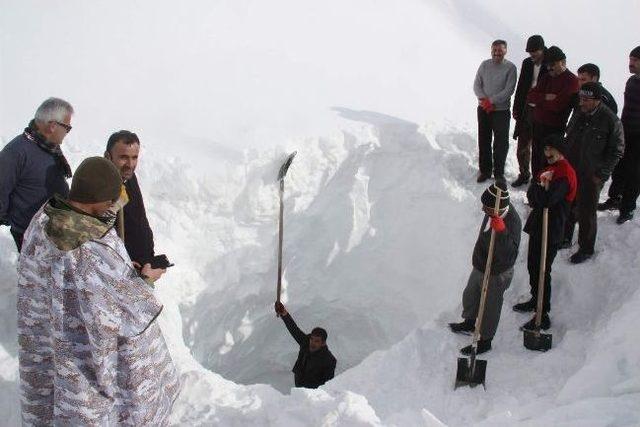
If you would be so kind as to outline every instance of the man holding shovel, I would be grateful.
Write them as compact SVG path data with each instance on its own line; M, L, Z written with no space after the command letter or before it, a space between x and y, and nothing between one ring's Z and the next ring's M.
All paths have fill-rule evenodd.
M312 388L317 388L333 378L336 365L336 360L326 345L327 333L323 328L317 327L312 330L311 334L307 334L300 330L284 306L281 302L275 302L275 308L276 314L282 318L287 328L292 336L300 346L298 357L293 368L294 378L296 387Z
M491 350L491 342L498 326L503 300L503 294L510 285L513 275L513 266L517 258L522 226L520 218L516 210L510 203L509 194L504 183L497 182L485 190L481 197L482 209L485 214L474 249L472 259L473 268L463 295L463 321L459 323L450 323L449 326L454 333L470 334L474 332L477 317L482 316L480 338L477 343L476 355ZM487 288L486 300L483 313L479 313L479 309L485 268L490 255L492 255L491 267ZM462 354L469 355L473 352L473 346L469 345L460 350ZM495 230L495 240L492 254L489 251L492 230Z
M545 330L549 329L551 325L549 317L551 293L551 266L563 240L565 225L570 212L571 204L575 198L577 189L577 180L575 170L564 157L566 146L562 136L553 133L544 140L544 153L548 165L538 176L534 183L528 188L527 195L532 210L525 224L524 231L529 234L528 259L528 269L530 278L531 298L527 301L514 305L513 310L520 312L531 312L537 310L539 277L541 268L541 253L543 238L543 210L548 209L548 224L546 258L544 274L544 289L540 329ZM523 325L522 329L531 330L535 329L535 317Z

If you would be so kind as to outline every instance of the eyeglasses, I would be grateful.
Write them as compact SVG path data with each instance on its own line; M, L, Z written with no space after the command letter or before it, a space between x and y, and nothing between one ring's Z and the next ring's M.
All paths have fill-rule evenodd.
M58 121L49 121L56 124L64 128L68 134L72 129L72 126Z

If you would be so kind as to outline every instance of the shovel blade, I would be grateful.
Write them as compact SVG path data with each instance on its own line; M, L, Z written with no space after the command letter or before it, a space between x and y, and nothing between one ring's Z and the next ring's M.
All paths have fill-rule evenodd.
M530 350L546 352L552 348L552 335L534 331L524 330L523 341L524 347Z
M486 388L485 384L485 380L487 361L476 359L475 362L475 367L471 365L471 360L466 358L458 358L455 388L466 386L474 387L481 384Z

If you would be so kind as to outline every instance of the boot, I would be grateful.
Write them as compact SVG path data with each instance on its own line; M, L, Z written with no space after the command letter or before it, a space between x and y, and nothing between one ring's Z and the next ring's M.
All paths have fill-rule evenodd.
M622 224L633 219L634 215L633 211L620 211L619 217L617 218L616 223L618 224Z
M482 339L478 340L477 344L476 355L481 354L491 350L491 339ZM470 345L461 349L460 352L464 355L468 356L471 355L474 346Z
M574 264L578 264L582 263L592 257L594 255L581 251L583 250L578 250L577 252L573 254L570 258L570 262Z
M477 177L477 183L482 183L486 181L490 178L490 175L487 175L481 172L480 172Z
M462 322L458 323L449 323L449 326L452 332L466 335L470 335L474 332L475 328L475 321L472 319L466 319Z
M572 246L572 242L571 239L564 239L561 244L560 247L560 249L567 249L571 247Z
M511 183L512 187L516 188L528 183L530 178L529 176L520 174L516 180Z
M548 330L551 326L550 317L549 319L548 313L544 313L542 316L541 320L540 329L543 330ZM532 319L521 326L520 329L522 331L526 330L531 331L535 331L536 329L535 324L536 316L534 315Z
M619 209L620 202L620 198L609 198L603 203L599 203L597 207L597 211L615 210Z
M517 312L531 312L536 310L537 302L532 298L527 301L522 303L515 304L512 309Z

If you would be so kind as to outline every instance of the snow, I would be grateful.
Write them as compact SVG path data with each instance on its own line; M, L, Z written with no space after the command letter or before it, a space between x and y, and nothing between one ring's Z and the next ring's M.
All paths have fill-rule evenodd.
M411 0L396 4L378 1L304 3L291 0L198 2L182 5L144 1L113 8L114 2L94 2L91 7L78 0L44 6L32 1L2 1L2 63L0 67L0 134L6 142L19 132L39 101L52 94L69 98L78 112L64 147L73 166L88 155L102 152L106 136L115 129L132 128L142 137L142 154L138 173L158 248L175 263L159 283L156 292L165 307L159 320L185 384L170 421L176 425L390 426L501 425L640 426L640 333L636 327L640 302L640 227L636 220L619 227L612 213L600 214L596 258L576 267L568 263L571 250L560 252L553 266L553 350L535 354L523 348L519 325L529 319L509 308L528 293L525 236L511 288L507 290L500 324L488 360L487 388L453 390L456 357L468 339L450 334L445 325L459 318L461 294L470 270L471 252L482 215L477 199L484 186L474 183L477 167L472 78L494 37L508 38L510 59L519 67L527 35L539 32L566 51L570 69L589 60L600 64L605 83L621 105L628 51L638 42L633 31L640 6L626 2L544 2L535 9L549 11L547 19L532 20L523 6L500 0L479 3ZM329 346L338 359L337 377L319 390L293 389L291 369L298 350L272 309L275 293L278 197L274 178L283 159L293 150L299 151L285 180L284 302L304 331L321 324L329 331ZM15 251L7 228L0 229L0 425L18 424L17 351L15 324ZM528 212L522 191L511 191L514 204L524 221ZM516 176L515 152L509 152L507 178ZM60 31L44 32L45 20L58 21ZM40 46L51 39L58 48L43 51ZM577 25L564 25L570 13ZM593 34L575 36L587 26Z

